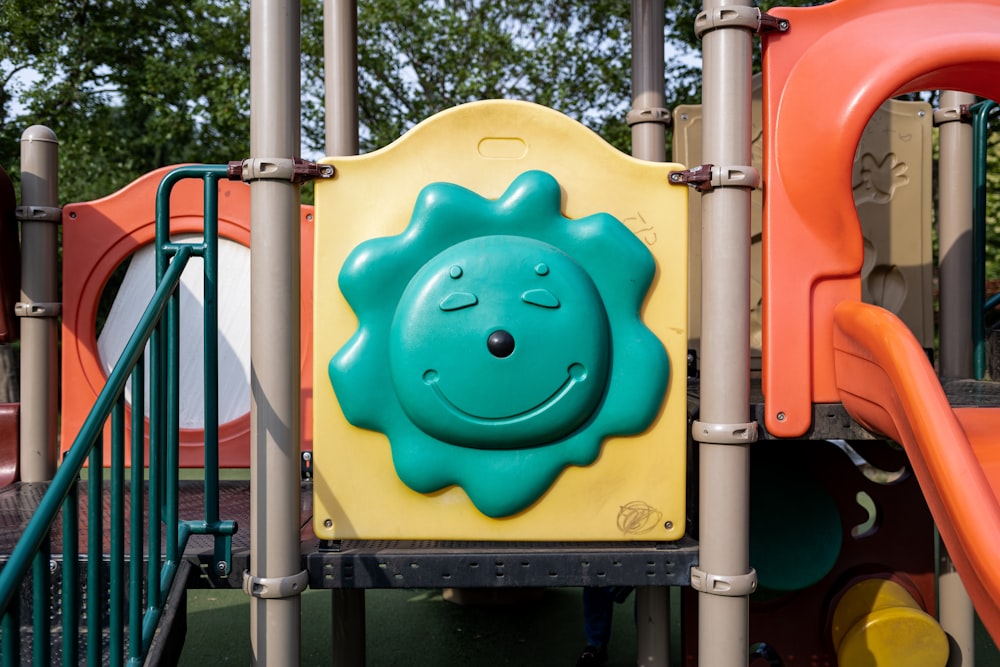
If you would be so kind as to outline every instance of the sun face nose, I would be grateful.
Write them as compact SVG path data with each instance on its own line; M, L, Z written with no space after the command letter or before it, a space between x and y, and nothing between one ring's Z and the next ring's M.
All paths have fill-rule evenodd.
M487 347L491 354L498 358L505 358L511 355L514 351L515 343L513 336L508 332L501 329L490 334L487 340Z

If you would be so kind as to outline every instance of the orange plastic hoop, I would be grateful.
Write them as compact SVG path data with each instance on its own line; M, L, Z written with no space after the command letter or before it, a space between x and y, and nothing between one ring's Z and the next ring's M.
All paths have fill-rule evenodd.
M767 34L764 43L765 182L763 232L763 384L767 430L775 435L794 438L805 434L812 421L812 403L839 402L834 380L832 342L832 312L839 301L861 299L860 272L863 256L862 236L852 198L851 165L866 122L884 100L907 92L932 89L961 90L1000 100L1000 5L988 2L950 2L945 5L929 0L839 0L831 4L809 8L782 9L772 12L791 21L788 32Z
M119 191L99 200L64 207L61 448L69 449L106 379L98 351L95 323L100 296L110 276L124 260L143 246L155 241L155 197L160 181L174 167L165 167L145 175ZM313 211L311 206L303 206L301 216L301 293L302 325L301 344L303 449L312 449L311 416L312 386L311 368L312 274ZM240 182L221 181L219 185L219 236L250 247L250 187ZM172 234L201 233L203 194L201 181L183 180L172 191L170 207ZM219 426L219 459L221 467L249 467L250 418L248 413ZM183 467L202 467L204 438L202 429L181 429L180 462ZM110 462L110 431L106 428L104 461Z

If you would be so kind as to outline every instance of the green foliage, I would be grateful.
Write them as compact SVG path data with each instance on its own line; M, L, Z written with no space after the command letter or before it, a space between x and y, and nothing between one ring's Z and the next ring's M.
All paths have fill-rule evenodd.
M360 110L362 150L371 150L391 142L417 122L446 108L480 99L507 98L524 99L551 106L600 130L624 118L629 98L629 4L618 2L559 3L531 1L360 0L358 13ZM303 48L307 64L320 61L322 24L308 20L303 36ZM322 147L322 112L317 108L317 117L304 128L311 147Z
M151 169L178 161L220 162L247 156L249 145L249 0L3 0L0 8L0 144L0 162L17 178L20 133L31 124L44 124L54 129L61 143L60 193L66 202L102 197ZM630 4L603 0L556 4L542 0L398 0L359 0L359 73L362 150L384 146L419 121L447 107L474 100L502 97L524 99L548 105L584 122L624 151L629 149L630 134L623 120L630 105ZM323 112L322 0L302 0L303 153L323 153ZM697 45L689 29L667 33L668 47L679 56L667 60L667 106L698 99ZM689 14L700 2L673 0ZM666 19L669 26L682 13L675 7Z
M5 0L0 6L0 33L8 37L0 42L0 121L0 164L17 165L19 132L34 122L52 127L60 141L60 187L64 200L71 201L105 195L151 169L174 162L224 160L247 153L248 65L248 2L201 0L162 3L149 0L110 0L81 2L73 0ZM31 72L33 81L17 84L17 74ZM18 115L12 118L14 95L19 101Z
M79 201L105 196L151 169L178 162L223 162L244 157L249 153L249 0L1 0L0 5L0 163L17 178L20 132L35 122L53 128L60 140L60 188L63 201ZM631 104L631 3L608 0L557 3L546 0L358 0L360 117L362 151L386 145L421 120L445 108L478 99L517 98L548 105L584 123L627 153L631 135L624 118ZM668 108L700 99L700 45L693 28L702 0L665 0L665 103ZM324 153L322 0L301 0L303 154ZM764 10L774 1L760 2Z
M987 161L986 184L986 209L987 213L986 230L987 249L986 258L986 277L988 281L993 281L994 289L990 290L987 295L996 291L997 282L1000 277L1000 130L995 129L988 134L987 140L988 148L986 153Z

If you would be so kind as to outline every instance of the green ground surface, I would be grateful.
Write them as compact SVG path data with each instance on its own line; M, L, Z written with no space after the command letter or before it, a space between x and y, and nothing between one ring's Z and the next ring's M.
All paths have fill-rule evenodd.
M573 665L583 644L581 595L579 589L556 588L524 593L526 597L508 604L457 604L444 600L441 590L371 590L366 592L366 664L381 667L440 667L448 664L472 667ZM242 591L222 590L189 591L187 636L180 667L205 667L209 665L250 665L249 626L249 601ZM302 596L302 666L331 664L330 591L309 591ZM634 667L636 663L632 597L616 609L609 667Z
M372 590L366 591L366 663L375 667L424 667L573 666L583 643L581 593L576 588L556 588L531 591L507 591L515 596L505 604L458 604L445 600L440 589ZM190 590L188 601L188 631L179 667L206 667L210 665L250 665L249 600L241 590ZM331 663L330 591L311 590L302 595L301 666L327 665ZM609 667L635 667L636 659L632 596L624 604L616 606ZM1000 652L981 625L977 625L975 667L1000 667ZM671 664L678 665L678 615L675 603L672 615L672 643L675 654ZM971 667L951 662L947 667Z

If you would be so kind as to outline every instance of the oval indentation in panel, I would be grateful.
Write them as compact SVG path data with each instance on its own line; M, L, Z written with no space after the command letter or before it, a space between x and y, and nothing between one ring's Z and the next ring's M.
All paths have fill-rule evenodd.
M488 137L483 139L479 142L478 151L481 156L488 159L520 159L526 155L528 148L527 143L522 139L515 137Z

